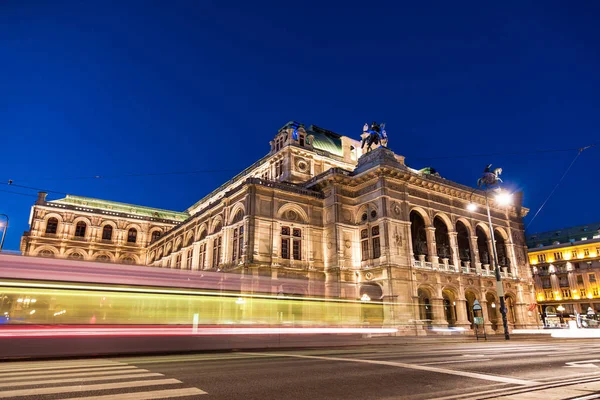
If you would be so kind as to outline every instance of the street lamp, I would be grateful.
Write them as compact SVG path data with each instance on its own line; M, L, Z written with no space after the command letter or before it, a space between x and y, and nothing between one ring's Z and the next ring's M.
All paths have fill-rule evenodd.
M1 223L0 222L0 227L4 228L3 229L2 237L0 241L0 253L2 250L3 246L7 229L8 227L9 219L8 215L4 214L0 214L0 216L2 216L4 217L6 221Z
M502 318L505 340L510 340L509 334L503 285L501 281L500 269L498 264L498 260L495 237L491 217L488 197L488 193L491 188L498 192L495 200L498 205L509 205L512 201L512 194L500 191L499 184L502 180L498 177L502 172L502 168L496 168L492 172L490 163L484 170L482 177L478 181L478 186L484 190L486 208L493 252L493 263L495 270L496 285L500 304L500 310Z

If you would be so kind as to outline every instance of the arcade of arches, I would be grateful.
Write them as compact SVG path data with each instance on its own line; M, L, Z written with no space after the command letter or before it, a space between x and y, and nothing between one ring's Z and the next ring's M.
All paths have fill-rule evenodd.
M248 168L181 212L165 210L76 196L50 201L42 194L32 209L31 228L22 238L21 249L25 255L62 258L78 265L90 260L97 269L105 262L146 265L150 267L198 271L198 275L232 273L270 280L274 295L292 279L295 284L285 290L299 295L348 299L361 302L354 317L371 326L393 326L406 336L462 328L469 332L474 321L471 309L475 300L482 304L486 331L493 332L501 329L495 269L501 274L511 329L536 325L535 316L527 311L535 300L526 250L522 219L528 211L517 198L515 206L502 206L489 199L493 229L490 233L486 212L466 210L470 202L485 206L484 193L431 173L431 168L415 169L405 163L404 157L378 145L370 152L361 147L360 132L354 139L313 125L287 124L275 134L269 152ZM302 312L301 306L289 306L279 310L282 320L297 321ZM254 279L247 279L243 291L252 292ZM498 268L493 261L494 247L497 254Z

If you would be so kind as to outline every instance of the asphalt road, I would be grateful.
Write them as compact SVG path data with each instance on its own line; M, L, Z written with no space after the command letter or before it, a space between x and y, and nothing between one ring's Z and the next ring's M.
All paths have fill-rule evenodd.
M415 340L380 346L240 352L224 352L36 361L7 361L0 363L0 398L23 399L116 399L241 399L248 400L287 399L404 399L408 400L493 399L574 399L587 400L600 398L600 342L592 340L559 340L549 338L540 340L471 342L459 339L453 341Z

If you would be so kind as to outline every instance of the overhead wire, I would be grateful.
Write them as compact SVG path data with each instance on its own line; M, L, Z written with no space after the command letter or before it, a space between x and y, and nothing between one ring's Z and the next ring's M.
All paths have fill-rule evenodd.
M527 229L535 219L549 200L555 192L566 176L574 164L584 151L590 148L596 146L593 144L578 149L577 148L578 152L559 180L545 200L539 208L531 220L530 220L525 229Z

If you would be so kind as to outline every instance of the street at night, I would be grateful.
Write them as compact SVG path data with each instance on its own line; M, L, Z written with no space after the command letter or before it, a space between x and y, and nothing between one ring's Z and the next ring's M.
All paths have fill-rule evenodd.
M472 339L398 339L398 345L266 351L182 354L124 357L26 361L8 361L0 365L0 398L37 399L148 399L181 398L233 399L402 399L410 400L440 399L596 399L600 390L600 342L583 340L531 339L476 341Z

